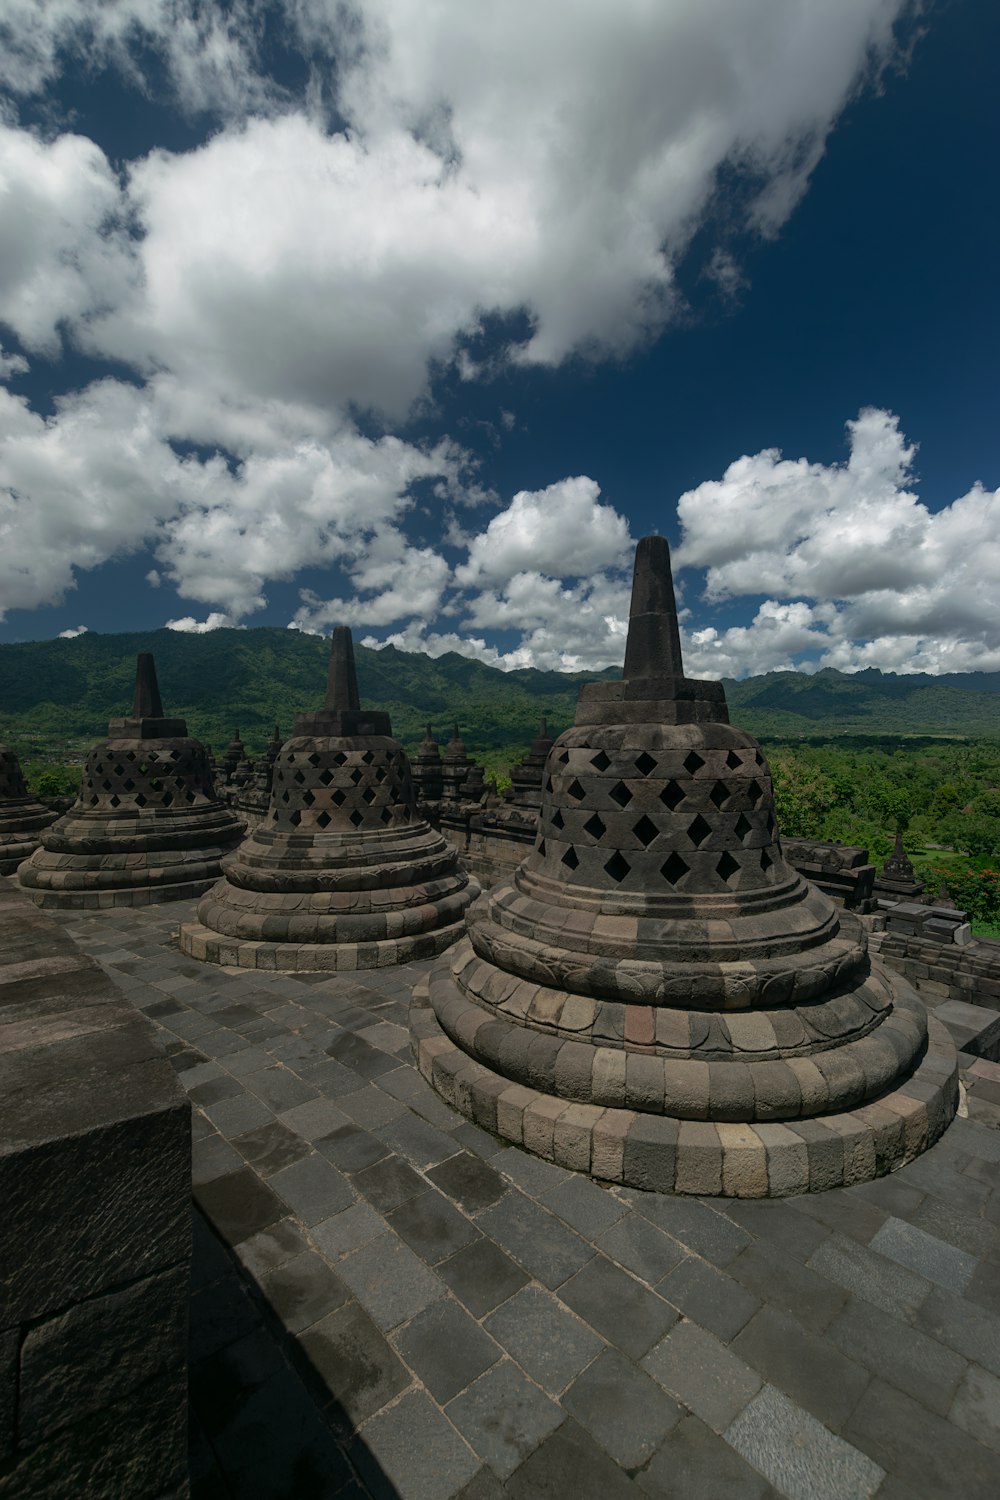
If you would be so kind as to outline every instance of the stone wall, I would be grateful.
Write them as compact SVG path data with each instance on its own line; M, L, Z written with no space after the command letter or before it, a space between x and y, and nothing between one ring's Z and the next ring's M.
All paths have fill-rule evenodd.
M944 1000L956 1000L1000 1010L1000 941L974 938L966 943L942 942L920 934L895 931L890 927L883 934L873 933L872 945L886 964L904 975L927 1002L933 1005Z
M93 961L83 956L58 924L0 878L0 1496L76 1500L171 1500L188 1494L186 1455L186 1355L190 1265L190 1107L150 1027Z

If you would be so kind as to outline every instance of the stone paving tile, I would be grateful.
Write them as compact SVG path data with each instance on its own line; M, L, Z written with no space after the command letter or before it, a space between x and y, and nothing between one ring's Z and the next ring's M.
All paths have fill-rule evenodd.
M353 1299L309 1329L300 1339L301 1347L325 1390L352 1423L362 1423L412 1384L411 1375L362 1307Z
M271 1185L306 1225L315 1224L348 1207L355 1201L355 1194L345 1177L323 1156L315 1152L276 1172L268 1178Z
M481 1467L480 1462L448 1421L424 1393L415 1390L389 1409L378 1414L363 1428L363 1441L351 1450L362 1476L377 1493L378 1470L397 1488L386 1493L405 1493L409 1500L450 1500ZM371 1473L372 1455L379 1466L376 1474Z
M639 1469L650 1459L668 1433L684 1416L683 1408L663 1391L657 1384L617 1350L606 1349L577 1378L564 1395L562 1404L621 1467L627 1470Z
M720 1267L726 1267L752 1243L752 1236L720 1211L693 1200L628 1190L622 1195L633 1203L640 1213L689 1249Z
M643 1492L654 1500L779 1500L778 1494L759 1471L750 1467L729 1444L696 1416L688 1412L672 1431L658 1452L636 1479Z
M348 1208L309 1228L310 1237L324 1255L332 1261L366 1244L385 1231L386 1221L367 1202L357 1201Z
M689 1255L656 1285L657 1292L689 1319L707 1329L725 1342L732 1340L761 1306L760 1301L738 1283L717 1270L708 1262Z
M265 1102L252 1094L246 1094L205 1107L204 1113L218 1129L231 1138L251 1131L272 1122L274 1118L273 1112Z
M856 1361L934 1411L946 1415L966 1367L964 1359L924 1333L865 1303L852 1299L827 1330L827 1339Z
M439 1403L445 1404L503 1357L503 1350L459 1304L450 1298L445 1298L429 1306L396 1333L394 1343L401 1356Z
M195 1185L203 1185L238 1169L242 1164L242 1158L237 1150L223 1137L213 1131L211 1135L192 1141L192 1179Z
M391 1154L373 1165L354 1174L352 1180L354 1187L380 1212L387 1213L408 1200L426 1191L427 1183L405 1160Z
M447 1405L446 1413L479 1457L485 1461L500 1479L508 1478L538 1446L564 1419L564 1412L507 1359L486 1373Z
M260 1277L259 1284L269 1304L285 1326L293 1333L301 1332L346 1302L349 1294L344 1284L321 1257L311 1252L306 1252L283 1262L279 1267Z
M429 1189L407 1201L387 1215L388 1224L422 1259L433 1265L481 1237L481 1231L456 1209L448 1199L434 1189Z
M933 1286L916 1317L916 1326L949 1348L1000 1377L1000 1318L961 1297Z
M337 1273L350 1288L374 1321L386 1332L415 1315L444 1294L445 1289L441 1282L399 1238L388 1231L338 1262Z
M528 1285L516 1293L485 1320L484 1326L528 1375L552 1395L559 1394L605 1347L603 1340L570 1312L553 1296L538 1286Z
M381 1139L353 1124L348 1124L339 1127L328 1134L319 1137L314 1143L317 1149L344 1170L350 1173L358 1172L389 1156L389 1149Z
M792 1257L786 1255L775 1245L762 1241L751 1246L730 1265L729 1273L762 1301L768 1301L788 1312L811 1331L822 1333L846 1301L848 1295L845 1289L827 1280Z
M764 1474L788 1500L871 1500L885 1476L881 1467L842 1439L828 1432L821 1424L772 1387L766 1385L726 1430L725 1439L749 1462Z
M876 1251L951 1291L963 1293L968 1285L976 1268L975 1257L898 1218L890 1217L871 1241L871 1247Z
M868 1304L911 1322L931 1291L931 1281L862 1245L835 1232L820 1245L807 1262L809 1267L838 1284Z
M376 1127L376 1132L393 1151L404 1157L419 1169L439 1164L455 1154L456 1146L450 1135L411 1115L406 1115L386 1125Z
M733 1342L732 1349L764 1378L833 1431L840 1429L869 1383L871 1366L866 1367L859 1352L849 1341L846 1345L847 1354L840 1352L846 1346L833 1347L828 1338L821 1338L805 1330L794 1319L768 1305L756 1314Z
M759 1389L762 1383L759 1375L711 1334L688 1321L682 1321L644 1357L642 1366L666 1391L680 1401L718 1433L722 1432Z
M828 1227L798 1212L786 1202L779 1200L736 1200L726 1205L726 1215L758 1239L762 1238L777 1243L783 1252L806 1262L830 1233Z
M280 1113L279 1118L282 1124L308 1142L315 1143L317 1139L327 1136L334 1130L348 1124L347 1118L329 1098L319 1097Z
M952 1424L886 1382L876 1378L869 1387L863 1400L856 1406L843 1435L895 1478L898 1494L905 1494L912 1500L938 1500L958 1494L965 1500L995 1500L1000 1491L1000 1457Z
M279 1121L273 1118L256 1129L231 1137L232 1144L246 1161L265 1177L299 1160L309 1154L309 1144Z
M1000 1453L1000 1379L975 1365L969 1365L949 1410L949 1419L979 1442Z
M542 1442L501 1490L506 1500L565 1500L568 1495L574 1500L639 1500L636 1488L617 1465L572 1418L567 1418L554 1433ZM476 1494L471 1488L467 1497L463 1492L463 1500L494 1500L495 1490Z
M222 1236L229 1244L236 1245L285 1216L285 1208L278 1196L264 1185L251 1169L244 1167L198 1187L195 1194L199 1204Z
M429 1169L426 1174L431 1181L468 1213L473 1214L496 1203L509 1191L509 1185L494 1169L469 1152L461 1151L439 1165Z
M621 1219L627 1210L625 1205L596 1183L579 1176L575 1176L542 1195L541 1201L567 1223L588 1238L592 1238Z
M976 1268L969 1281L964 1294L968 1299L995 1313L1000 1313L1000 1264L993 1262L982 1262Z
M574 1276L559 1288L560 1298L606 1338L634 1360L638 1360L678 1320L675 1308L603 1256L596 1255Z
M370 1083L363 1088L336 1095L339 1108L360 1126L370 1129L397 1119L406 1114L406 1105Z
M515 1183L531 1196L539 1196L564 1183L574 1181L574 1175L566 1169L523 1151L497 1150L496 1142L489 1138L492 1144L490 1155L496 1157L495 1163L508 1179Z
M440 1263L435 1269L455 1294L474 1315L481 1318L505 1301L529 1281L528 1275L515 1262L490 1240L484 1237Z
M308 1250L309 1246L301 1228L295 1220L289 1217L278 1221L246 1239L235 1249L238 1258L250 1275L258 1280L269 1271Z
M684 1247L637 1213L631 1213L597 1236L594 1245L612 1259L651 1285L655 1285L687 1255Z
M498 1202L481 1212L477 1219L478 1226L546 1286L554 1289L563 1283L593 1257L594 1251L588 1243L540 1205L514 1189Z

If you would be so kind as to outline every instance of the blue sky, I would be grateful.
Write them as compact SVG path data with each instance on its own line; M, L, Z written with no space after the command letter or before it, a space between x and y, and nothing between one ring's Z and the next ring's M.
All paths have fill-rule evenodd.
M357 639L438 653L451 648L499 665L590 668L622 660L631 545L651 529L671 539L689 672L738 676L791 666L910 671L1000 670L1000 457L996 448L998 8L982 0L752 0L512 0L492 8L455 0L371 0L357 11L320 0L189 5L180 0L7 1L0 27L0 642L91 630L277 625L318 631L349 622Z

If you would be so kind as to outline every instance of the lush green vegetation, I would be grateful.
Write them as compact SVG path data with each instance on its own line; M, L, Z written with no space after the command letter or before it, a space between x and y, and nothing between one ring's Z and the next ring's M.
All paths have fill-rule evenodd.
M898 829L920 879L975 914L980 930L1000 921L996 867L1000 859L1000 674L895 677L871 670L851 676L827 670L813 675L777 673L726 685L732 720L760 737L772 763L780 825L786 834L864 845L878 864L890 853ZM190 731L222 751L238 727L252 756L260 754L276 720L289 735L295 714L322 702L328 643L296 632L262 628L194 636L163 631L0 646L0 700L6 737L20 753L29 783L41 796L73 793L85 752L105 731L108 718L129 711L136 653L153 650L166 712L186 716ZM414 751L430 720L443 747L457 721L469 752L504 786L511 766L524 757L543 713L554 736L573 721L580 683L594 676L525 670L506 674L453 653L438 658L355 647L362 701L389 710L397 736Z

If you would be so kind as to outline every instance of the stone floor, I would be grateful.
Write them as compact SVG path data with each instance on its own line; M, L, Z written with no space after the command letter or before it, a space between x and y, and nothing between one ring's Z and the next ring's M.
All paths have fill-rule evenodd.
M931 1152L889 1178L862 1187L771 1203L680 1199L605 1188L497 1142L445 1107L412 1067L405 1019L410 988L425 966L326 977L223 970L184 958L174 938L188 905L61 915L60 920L155 1022L194 1105L195 1258L192 1310L192 1490L195 1500L390 1497L406 1500L662 1497L815 1500L997 1499L1000 1486L1000 1066L978 1064L960 1117Z

